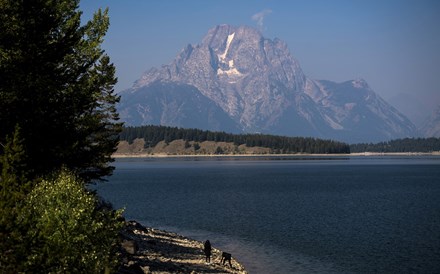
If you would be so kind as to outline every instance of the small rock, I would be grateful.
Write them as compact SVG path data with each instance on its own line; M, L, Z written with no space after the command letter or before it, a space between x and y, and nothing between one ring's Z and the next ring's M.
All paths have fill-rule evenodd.
M128 253L132 255L136 254L138 250L138 246L136 242L132 240L124 240L121 245L122 248Z

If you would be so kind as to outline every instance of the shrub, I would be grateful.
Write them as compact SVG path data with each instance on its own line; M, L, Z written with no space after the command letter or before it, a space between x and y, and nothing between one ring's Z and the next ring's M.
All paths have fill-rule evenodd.
M32 220L34 225L28 232L28 239L30 243L30 249L27 255L27 268L30 272L53 273L100 273L113 267L117 263L115 250L117 242L117 235L123 224L120 220L121 211L112 211L103 209L97 210L97 200L94 195L85 190L84 185L77 177L68 171L64 170L48 180L44 180L33 189L26 202L27 213L23 220Z

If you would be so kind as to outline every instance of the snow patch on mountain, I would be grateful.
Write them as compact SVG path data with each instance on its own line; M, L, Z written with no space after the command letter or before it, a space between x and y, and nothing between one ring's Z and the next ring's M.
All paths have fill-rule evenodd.
M219 63L224 67L222 68L218 68L217 71L217 75L237 76L241 76L243 74L242 73L238 71L236 67L234 65L234 60L232 60L226 61L230 46L234 38L235 34L235 32L227 36L226 46L225 50L223 54L218 55ZM234 83L231 80L230 83Z
M226 57L228 53L230 45L231 45L233 38L234 40L235 33L235 32L233 33L229 35L228 34L226 46L224 53L220 55L218 55L219 59L223 62L225 62Z

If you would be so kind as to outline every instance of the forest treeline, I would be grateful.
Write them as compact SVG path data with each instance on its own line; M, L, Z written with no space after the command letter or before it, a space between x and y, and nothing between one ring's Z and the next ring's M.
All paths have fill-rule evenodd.
M243 145L250 147L261 147L270 148L274 154L290 153L335 154L369 152L386 153L403 152L422 152L427 153L435 151L440 151L440 138L405 138L376 143L362 143L349 145L345 143L332 140L326 140L309 137L291 137L261 134L234 134L222 132L217 132L198 129L188 129L173 127L150 125L145 126L129 127L124 127L120 135L120 141L127 141L131 144L135 139L140 138L145 140L145 148L155 147L161 141L168 143L177 140L200 142L208 141L233 143L238 146Z
M180 140L198 142L210 141L219 142L228 142L233 143L238 146L243 145L250 147L261 147L270 148L274 154L291 153L310 153L315 154L346 153L350 153L350 149L349 145L341 142L330 140L325 140L308 137L289 137L259 134L234 134L222 132L216 132L197 129L186 129L175 127L148 125L147 126L131 127L124 127L120 135L120 140L132 143L135 139L140 138L145 139L145 148L153 147L161 141L168 143L174 140Z
M440 138L406 138L402 139L398 139L385 142L381 142L374 144L370 143L366 143L354 144L350 145L350 150L352 153L363 152L376 152L380 153L395 152L422 152L427 153L435 151L440 151Z

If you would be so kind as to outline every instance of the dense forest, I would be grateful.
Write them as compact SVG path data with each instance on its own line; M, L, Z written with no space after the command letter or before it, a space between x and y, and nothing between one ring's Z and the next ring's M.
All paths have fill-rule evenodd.
M198 129L187 129L172 127L148 125L149 126L131 127L124 127L120 135L120 139L132 143L134 139L141 138L145 140L145 148L153 147L161 141L168 143L174 140L180 140L199 142L207 141L224 142L231 142L238 146L243 144L249 147L263 147L270 148L274 154L289 153L308 153L319 154L342 153L350 153L350 148L348 144L330 140L324 140L308 137L288 137L259 134L233 134L222 132L218 132L206 131Z
M243 145L250 147L261 147L270 148L274 154L289 153L313 153L318 154L376 152L378 153L401 152L423 152L427 153L435 151L440 151L440 138L407 138L375 143L362 143L349 145L341 142L330 140L325 140L308 137L290 137L260 134L234 134L222 132L216 132L197 129L186 129L175 127L148 125L147 126L131 127L124 127L120 135L120 140L132 143L135 139L140 138L145 140L145 148L155 147L161 141L168 143L175 140L180 140L198 142L208 141L223 142L231 142L238 146Z
M361 152L377 152L381 153L392 152L424 152L426 153L436 151L440 151L440 138L405 138L403 139L398 139L374 144L370 143L363 143L350 145L350 150L352 153Z

